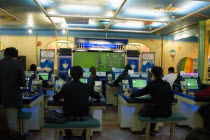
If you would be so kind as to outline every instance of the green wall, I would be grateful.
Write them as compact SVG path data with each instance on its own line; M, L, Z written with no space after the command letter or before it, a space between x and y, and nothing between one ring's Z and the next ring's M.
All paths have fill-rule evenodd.
M111 68L114 67L121 69L123 69L125 65L125 53L121 53L105 52L75 52L74 55L74 65L78 65L83 67L84 68L90 68L92 66L96 67L97 71L110 71Z

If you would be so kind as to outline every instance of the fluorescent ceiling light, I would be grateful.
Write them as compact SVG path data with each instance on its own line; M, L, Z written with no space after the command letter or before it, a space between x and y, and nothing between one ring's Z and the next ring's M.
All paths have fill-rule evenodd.
M148 17L146 16L153 17L157 17L157 16L161 17L165 15L163 12L159 12L150 10L139 9L135 9L134 8L130 9L124 10L126 11L124 12L129 14L130 15L139 16L143 16L146 17L144 16Z
M109 17L113 17L114 16L114 12L112 11L110 11L106 13L105 16Z
M180 8L181 10L177 12L180 13L187 13L191 11L195 10L195 9L200 7L202 3L201 1L189 1L191 2L187 2L181 5L183 6Z
M115 9L119 8L123 1L124 0L108 0L110 4L111 7Z
M33 20L32 15L29 15L27 24L30 26L34 25L33 24Z
M115 20L115 22L114 26L123 27L134 27L138 28L139 27L143 27L144 26L144 22L140 21L129 21Z
M56 17L50 17L54 23L60 23L61 24L66 22L64 18Z
M84 11L91 12L89 11L94 12L102 10L101 9L101 7L97 6L82 5L63 5L59 6L59 10L60 9L67 11L77 10L78 11Z
M53 15L56 14L58 13L54 10L50 10L47 12L50 16L51 13Z
M63 22L61 25L61 27L66 28L67 26L66 22ZM65 19L64 18L64 20L65 20Z

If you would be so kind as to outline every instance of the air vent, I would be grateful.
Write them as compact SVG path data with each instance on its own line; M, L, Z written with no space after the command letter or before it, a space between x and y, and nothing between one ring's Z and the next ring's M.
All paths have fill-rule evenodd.
M69 24L89 24L89 19L79 18L65 18L65 19L68 25Z

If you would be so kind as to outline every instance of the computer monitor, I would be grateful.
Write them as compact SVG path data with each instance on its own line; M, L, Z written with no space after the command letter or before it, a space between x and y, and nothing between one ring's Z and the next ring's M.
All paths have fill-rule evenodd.
M90 77L91 73L92 72L84 72L83 75L83 77L88 78Z
M83 83L88 83L88 79L86 78L80 78L80 81Z
M187 78L183 79L186 81L186 84L189 91L196 91L200 89L200 84L198 83L198 79L196 78Z
M122 72L113 72L112 77L113 75L113 80L116 80L121 73Z
M96 72L96 75L100 77L105 77L106 76L106 72Z
M40 76L44 79L42 80L48 81L49 79L49 73L44 72L46 73L41 73L40 71L39 76Z
M132 79L132 83L131 81L132 86L131 87L136 89L140 89L144 88L147 84L147 83L146 79Z

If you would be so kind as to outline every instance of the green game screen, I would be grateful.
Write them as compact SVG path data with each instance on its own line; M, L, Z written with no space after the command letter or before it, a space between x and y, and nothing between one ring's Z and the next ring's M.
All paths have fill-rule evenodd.
M144 88L147 84L147 83L145 79L133 79L132 82L133 88Z
M83 83L88 83L86 78L80 78L80 81Z
M110 71L112 67L115 67L117 69L124 69L125 65L125 53L121 53L107 52L75 52L74 55L74 66L78 65L84 68L88 68L92 67L92 66L96 68L97 71Z
M197 79L185 79L188 89L199 89L199 88L198 84Z
M39 73L39 74L43 79L44 80L48 80L49 76L49 74L47 73Z

